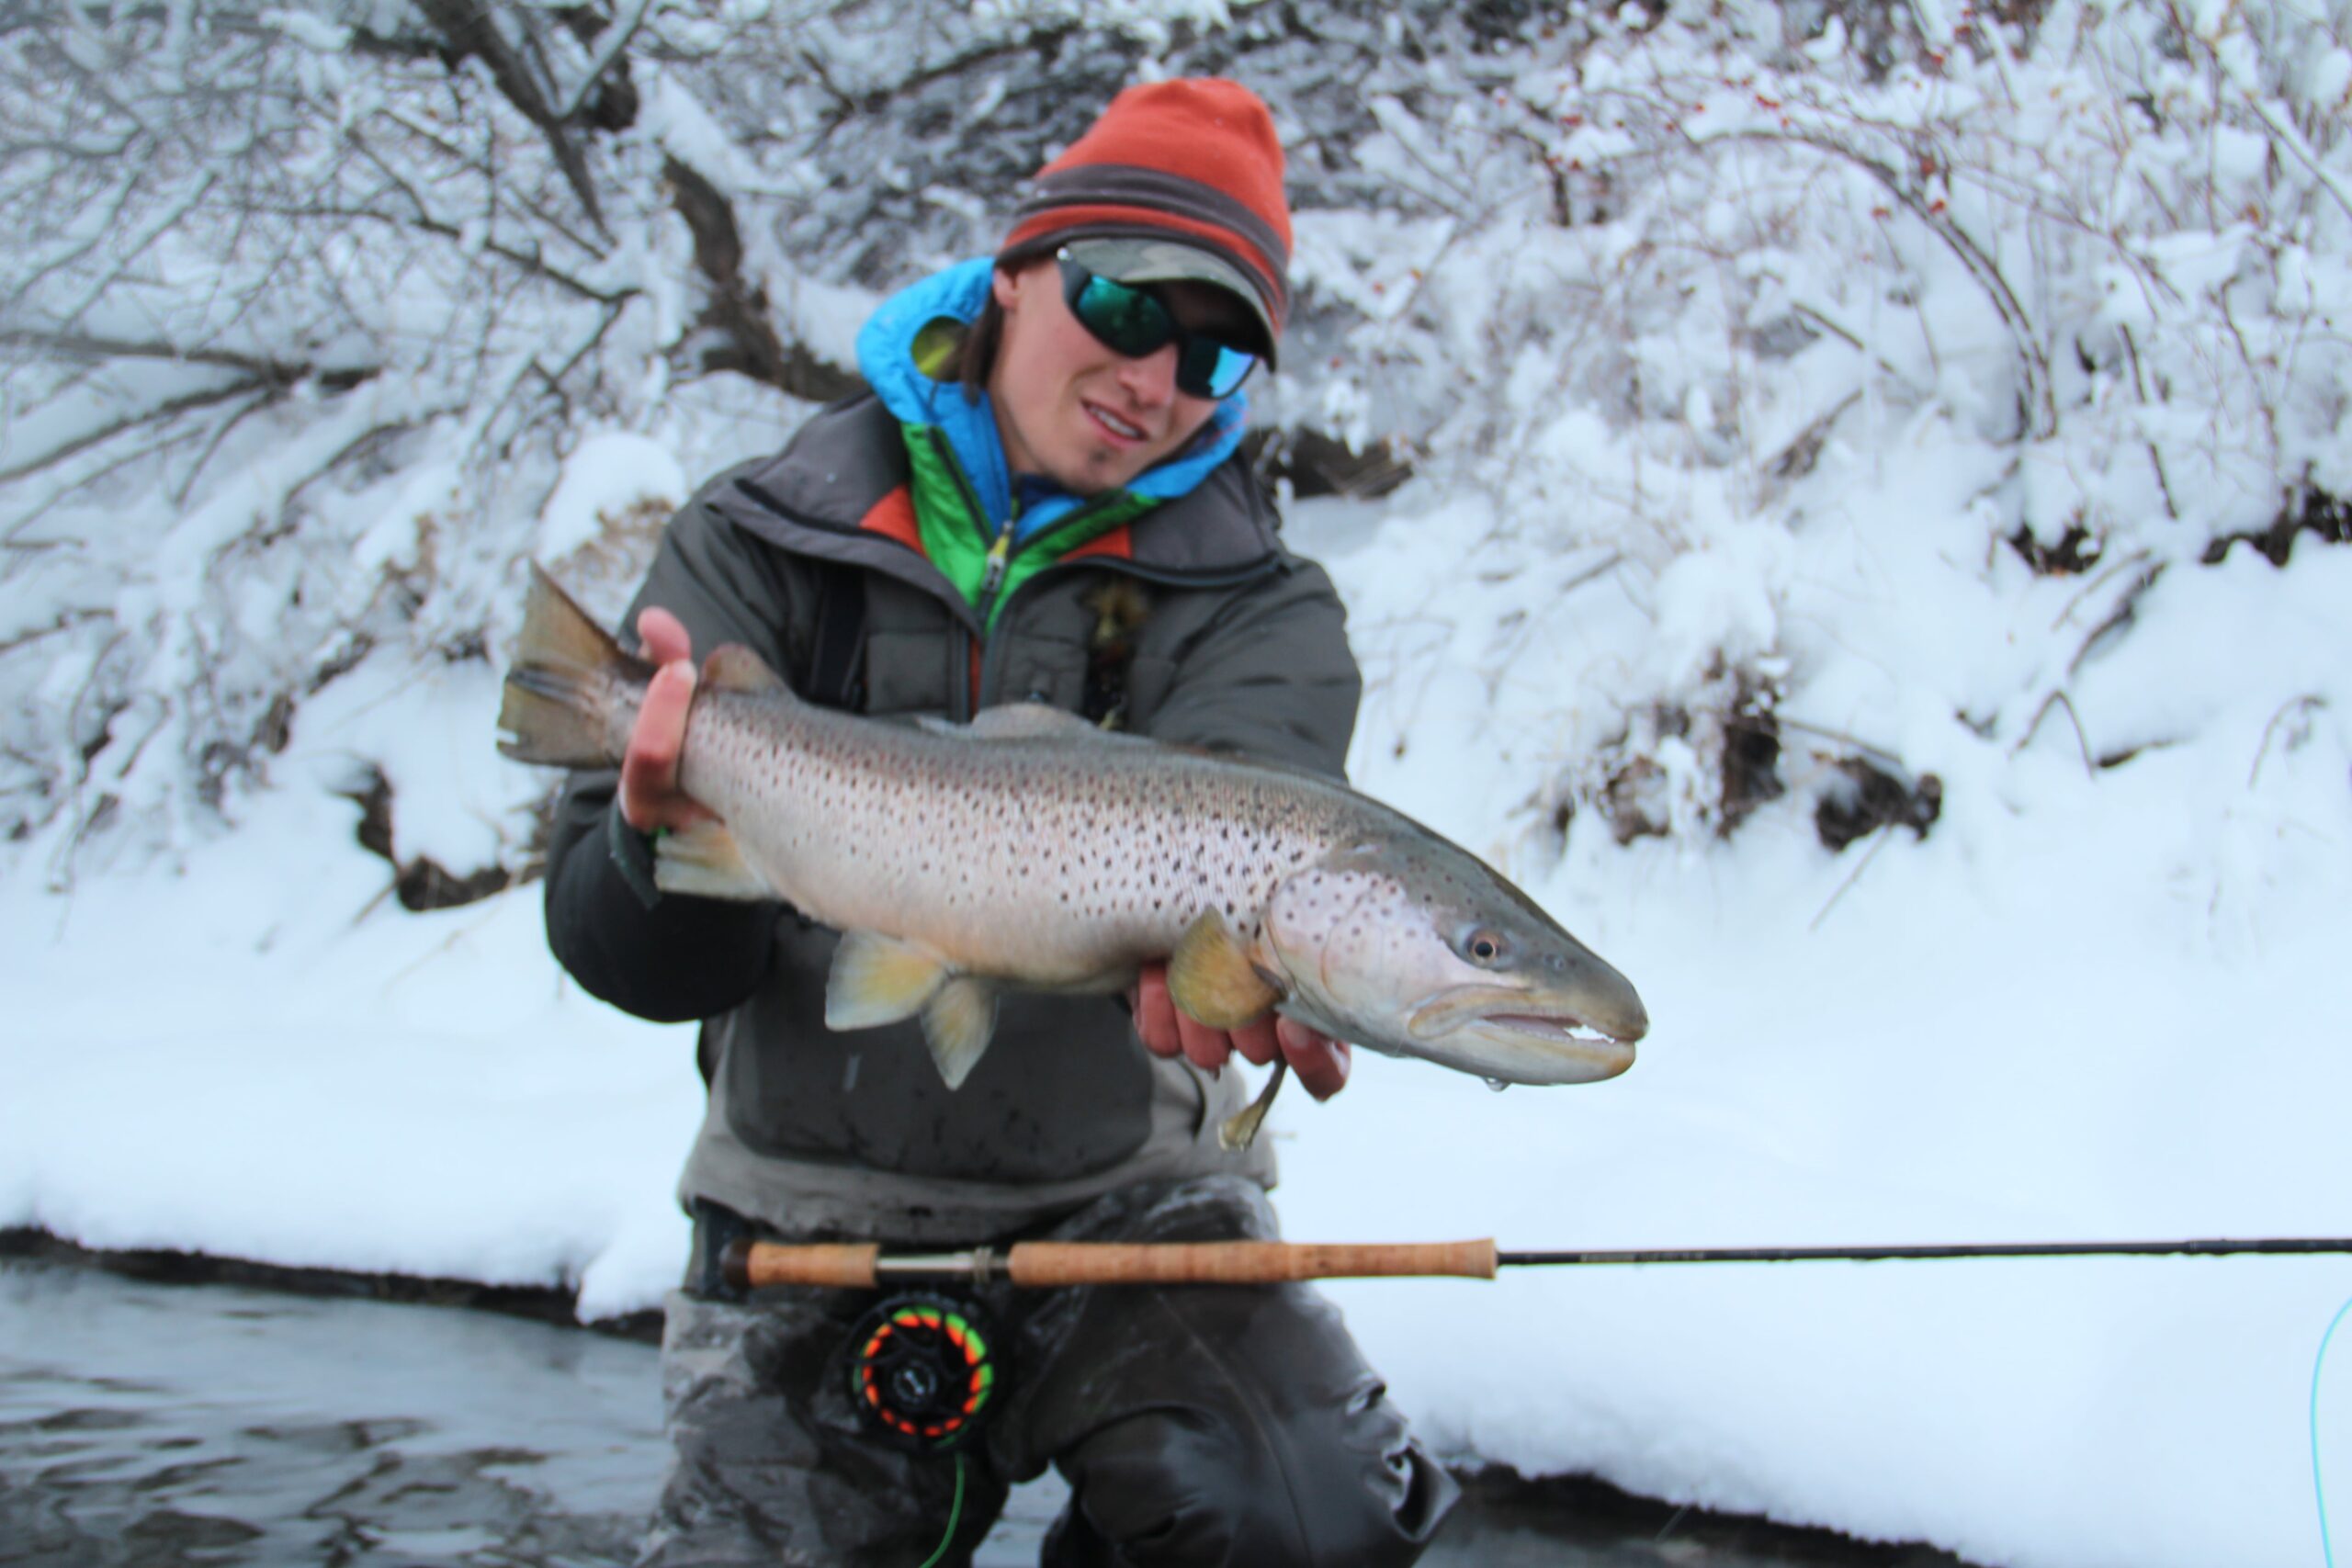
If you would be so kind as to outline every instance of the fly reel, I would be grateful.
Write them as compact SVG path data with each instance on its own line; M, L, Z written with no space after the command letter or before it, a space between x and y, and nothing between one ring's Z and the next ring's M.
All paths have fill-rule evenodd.
M867 1425L903 1449L921 1453L944 1453L957 1448L972 1435L989 1410L997 1390L1000 1368L992 1331L970 1307L938 1295L911 1293L888 1298L865 1315L852 1334L849 1378L851 1398Z

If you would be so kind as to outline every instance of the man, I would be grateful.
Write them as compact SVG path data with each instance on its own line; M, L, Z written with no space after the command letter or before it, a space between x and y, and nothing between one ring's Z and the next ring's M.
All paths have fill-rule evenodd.
M847 1333L871 1300L853 1292L771 1291L732 1299L711 1259L732 1235L954 1247L1031 1237L1197 1241L1272 1236L1271 1154L1224 1150L1216 1131L1244 1098L1227 1057L1284 1058L1317 1099L1344 1084L1349 1049L1285 1020L1220 1033L1177 1011L1155 966L1126 999L1006 995L993 1047L957 1091L944 1089L913 1023L834 1033L821 1021L834 935L786 909L654 893L648 836L703 815L676 785L695 649L746 643L812 700L881 716L969 716L989 705L1036 700L1157 738L1339 773L1361 689L1336 596L1321 570L1282 550L1273 515L1238 453L1251 366L1274 355L1286 309L1289 228L1279 144L1266 107L1238 84L1203 79L1130 88L1039 178L998 254L945 271L886 301L859 337L869 394L815 415L783 453L722 475L673 520L632 615L656 674L620 772L575 778L548 852L550 944L590 991L641 1017L698 1021L710 1108L681 1182L696 1219L696 1265L668 1307L663 1377L676 1457L646 1549L647 1562L913 1564L964 1561L1015 1483L1057 1464L1074 1494L1045 1550L1048 1564L1405 1564L1418 1556L1453 1495L1327 1306L1304 1287L987 1293L1012 1370L991 1422L958 1463L895 1450L861 1426L847 1393Z

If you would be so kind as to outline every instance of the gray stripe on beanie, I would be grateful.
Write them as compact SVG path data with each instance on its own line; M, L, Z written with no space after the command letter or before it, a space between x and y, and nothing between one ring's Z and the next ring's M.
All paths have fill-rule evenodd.
M1020 208L1015 223L1064 206L1108 203L1148 208L1231 230L1259 248L1274 265L1278 274L1286 272L1290 251L1275 229L1256 211L1221 189L1184 176L1136 165L1092 164L1046 174L1036 180L1035 192Z

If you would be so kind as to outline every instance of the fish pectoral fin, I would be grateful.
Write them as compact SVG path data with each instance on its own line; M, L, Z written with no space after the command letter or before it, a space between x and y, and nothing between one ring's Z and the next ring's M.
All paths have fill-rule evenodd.
M729 643L714 650L705 661L700 681L704 689L765 694L789 691L786 682L754 651L741 644Z
M1253 960L1251 953L1216 909L1209 909L1197 918L1180 941L1168 966L1169 992L1178 1007L1197 1021L1215 1029L1230 1030L1256 1021L1286 994Z
M967 975L947 981L923 1009L922 1022L927 1043L944 1083L951 1091L958 1089L983 1055L992 1037L997 1013L997 990L990 983Z
M873 1027L902 1021L924 1010L951 981L951 970L941 955L925 946L865 931L846 931L835 953L827 984L825 1019L828 1028L837 1031Z
M1042 738L1088 739L1111 739L1110 734L1079 715L1036 701L997 705L978 712L962 732L972 739L989 740Z
M1286 1059L1277 1056L1265 1086L1250 1104L1220 1124L1219 1143L1228 1152L1245 1151L1255 1139L1283 1080L1287 1070Z
M707 818L687 829L662 833L654 843L654 881L660 891L741 901L763 901L779 898L780 893L745 857L739 840L718 818Z

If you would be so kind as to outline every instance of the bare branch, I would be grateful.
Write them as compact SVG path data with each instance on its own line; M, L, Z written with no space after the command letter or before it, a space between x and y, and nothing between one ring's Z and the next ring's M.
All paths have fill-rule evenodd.
M113 618L111 611L101 609L82 609L62 612L51 624L29 629L0 643L0 658L40 640L90 622Z
M1737 142L1803 145L1838 157L1867 174L1947 246L1979 284L2008 330L2018 358L2023 383L2018 395L2021 434L2045 436L2056 429L2057 407L2048 359L2030 317L1993 259L1944 207L1883 161L1824 133L1803 130L1739 130L1688 139L1696 149Z
M84 333L0 328L0 345L30 347L51 355L95 360L140 359L209 366L238 370L268 387L280 388L314 378L328 390L340 391L357 386L379 373L380 367L350 367L324 368L306 363L291 364L221 349L188 348L166 343L135 342Z
M556 111L557 119L566 122L574 120L595 94L600 83L615 63L621 61L653 8L654 0L625 0L622 11L601 35L596 51L582 75Z
M242 379L216 388L177 398L67 442L38 457L0 471L0 483L10 482L42 470L129 432L265 389L253 379Z
M481 60L503 96L546 139L559 166L599 236L609 244L611 238L584 155L560 116L555 113L528 62L513 47L493 18L492 7L480 0L414 0L418 7L456 50Z

